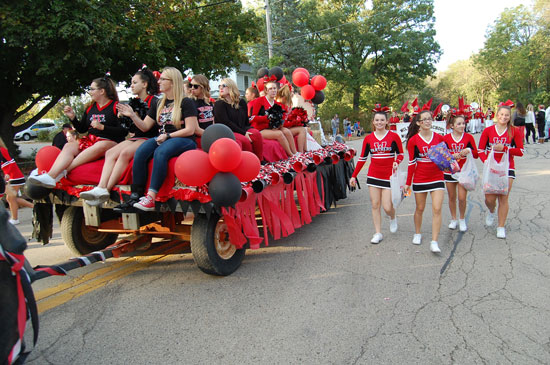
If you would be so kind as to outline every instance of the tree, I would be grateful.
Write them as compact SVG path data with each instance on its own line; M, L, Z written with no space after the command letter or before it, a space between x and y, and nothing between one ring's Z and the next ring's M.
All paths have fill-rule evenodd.
M109 70L116 81L126 80L144 63L155 69L165 66L173 66L212 76L225 74L247 59L242 49L244 41L254 41L257 33L255 15L250 11L243 12L240 2L197 1L155 0L113 0L106 2L83 0L66 1L60 0L21 0L10 2L3 2L0 6L0 60L2 87L0 91L0 135L14 153L14 146L12 140L14 134L44 116L57 102L61 97L81 93L86 85ZM16 128L11 125L18 118L38 105L42 108L26 122Z
M303 22L312 34L309 41L313 48L316 62L321 73L340 85L342 91L351 94L353 110L357 112L366 101L387 104L398 102L401 96L412 88L417 88L424 84L424 79L435 71L434 64L439 59L440 49L434 38L433 0L373 0L371 9L367 7L367 2L358 0L348 1L322 1L308 0L303 3L303 13L309 15Z

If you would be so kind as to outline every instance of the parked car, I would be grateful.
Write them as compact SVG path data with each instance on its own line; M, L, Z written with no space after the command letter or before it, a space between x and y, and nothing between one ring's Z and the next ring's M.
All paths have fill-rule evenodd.
M59 128L53 120L49 120L41 120L35 123L28 128L15 134L14 139L17 140L21 140L28 141L32 138L37 138L39 132L45 131L50 132Z

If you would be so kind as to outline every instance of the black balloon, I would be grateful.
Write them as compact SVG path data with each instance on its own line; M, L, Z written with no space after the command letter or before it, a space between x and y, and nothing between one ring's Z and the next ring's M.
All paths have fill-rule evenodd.
M33 200L40 200L47 196L51 191L52 189L47 188L39 185L34 184L28 181L27 180L25 187L25 193L27 196Z
M269 76L275 76L277 81L281 80L282 79L284 75L283 71L280 67L276 66L274 67L272 67L269 71Z
M240 200L242 192L241 183L237 177L233 174L228 172L218 172L212 179L209 184L209 193L214 204L220 207L228 207L233 206Z
M268 75L269 74L269 70L268 69L264 67L265 68L260 68L257 72L257 79L263 78L263 77Z
M221 138L229 138L236 141L234 134L230 128L223 124L212 124L206 128L201 138L201 146L203 150L208 153L211 145L217 140Z
M325 95L323 91L319 90L315 92L315 96L311 99L312 103L316 104L320 104L324 102L325 98Z

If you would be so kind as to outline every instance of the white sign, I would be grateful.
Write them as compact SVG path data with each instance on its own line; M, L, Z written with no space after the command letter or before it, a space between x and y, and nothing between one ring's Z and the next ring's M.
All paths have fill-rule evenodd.
M446 123L445 121L433 121L431 130L436 133L443 135L447 134ZM399 135L403 142L406 138L409 126L410 123L397 123L396 126L397 130L396 131Z

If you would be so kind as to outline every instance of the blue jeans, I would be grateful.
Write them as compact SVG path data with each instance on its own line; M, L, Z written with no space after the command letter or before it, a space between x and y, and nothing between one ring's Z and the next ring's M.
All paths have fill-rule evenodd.
M333 127L332 126L333 137L336 137L338 129L339 128Z
M546 120L545 123L545 138L548 139L549 137L550 121L550 120Z
M148 164L149 160L153 157L153 168L149 190L156 192L160 189L167 175L168 162L172 157L176 157L186 151L196 148L196 144L192 139L180 137L175 137L166 140L160 145L157 144L155 138L151 138L139 146L134 156L133 167L133 185L144 188L147 182Z

